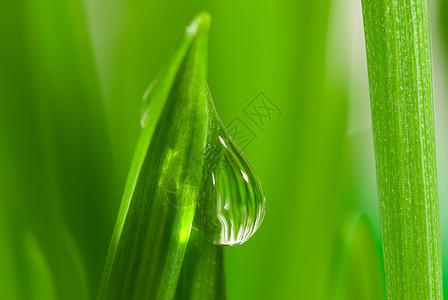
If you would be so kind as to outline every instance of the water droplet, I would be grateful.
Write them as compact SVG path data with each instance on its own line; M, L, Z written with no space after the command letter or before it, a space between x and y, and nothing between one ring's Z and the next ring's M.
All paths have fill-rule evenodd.
M150 109L150 105L151 99L152 98L150 94L157 81L158 80L154 80L149 86L145 92L143 96L143 97L140 109L140 117L141 127L145 127L147 118L148 117L148 113Z
M222 124L217 114L209 93L208 110L209 120L206 145L204 159L204 165L196 215L194 224L194 228L200 231L207 241L220 245L234 245L244 243L258 230L263 220L265 212L265 198L259 178L255 172L229 135Z

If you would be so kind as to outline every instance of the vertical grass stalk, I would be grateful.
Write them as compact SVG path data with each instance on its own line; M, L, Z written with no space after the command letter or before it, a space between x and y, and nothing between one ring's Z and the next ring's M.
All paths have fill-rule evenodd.
M367 57L378 188L386 278L386 286L388 299L438 299L442 297L442 276L435 146L432 68L428 2L424 0L362 0Z

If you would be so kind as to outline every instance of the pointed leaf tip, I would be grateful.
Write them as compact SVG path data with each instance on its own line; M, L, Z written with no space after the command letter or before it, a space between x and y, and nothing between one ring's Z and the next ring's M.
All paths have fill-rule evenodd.
M186 28L169 60L160 73L155 84L151 86L145 94L141 124L142 129L128 177L119 214L114 231L99 293L98 299L120 299L124 298L141 299L172 299L176 290L189 238L196 206L198 187L201 181L202 165L196 162L197 154L204 152L207 124L207 98L205 92L207 73L207 42L210 23L210 16L206 13L200 13ZM147 236L153 237L148 241Z
M195 17L191 23L187 26L185 30L186 34L190 36L194 36L202 33L207 34L209 30L211 21L211 17L209 13L205 12L202 12L195 16Z

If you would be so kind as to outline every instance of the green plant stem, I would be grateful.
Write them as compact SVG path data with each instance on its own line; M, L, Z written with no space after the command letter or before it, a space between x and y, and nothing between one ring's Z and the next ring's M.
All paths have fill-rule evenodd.
M442 276L435 146L432 69L428 2L424 0L362 0L367 56L377 176L386 278L386 286L388 299L440 299L442 295Z

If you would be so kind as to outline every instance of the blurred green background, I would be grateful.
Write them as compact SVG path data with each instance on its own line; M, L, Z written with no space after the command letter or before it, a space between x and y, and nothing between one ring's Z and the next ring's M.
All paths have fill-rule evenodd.
M360 0L249 0L245 1L117 0L18 0L0 1L0 299L91 299L95 297L126 178L139 130L140 107L144 91L168 57L182 31L197 12L207 10L213 17L209 48L209 84L218 112L226 124L238 117L257 137L243 152L261 177L267 200L266 218L258 233L244 245L226 248L227 291L230 299L380 299L385 297L381 243L369 106L368 85ZM431 1L441 225L445 283L448 279L448 188L447 89L448 3ZM243 111L261 91L283 112L265 120L262 128L256 126Z

